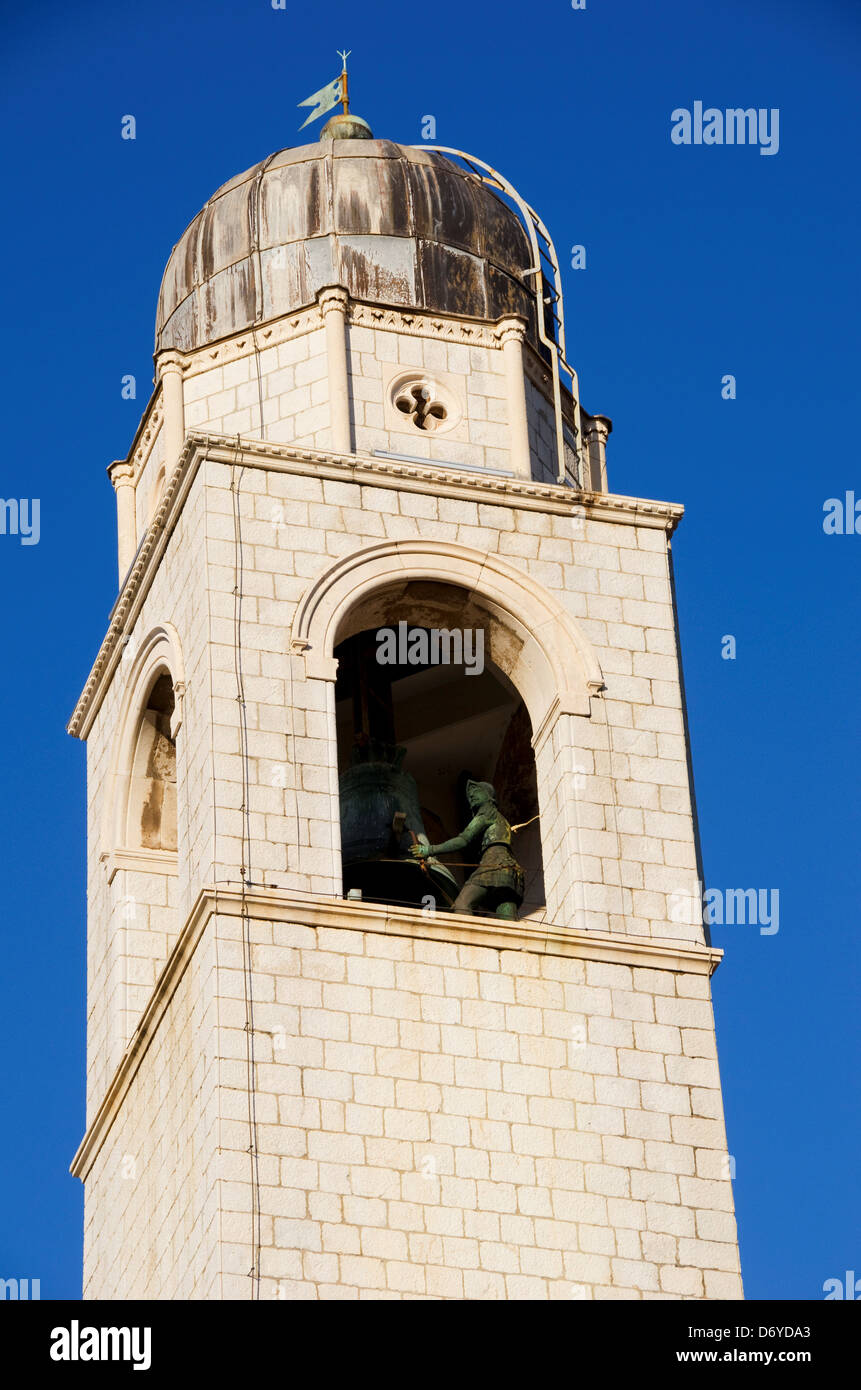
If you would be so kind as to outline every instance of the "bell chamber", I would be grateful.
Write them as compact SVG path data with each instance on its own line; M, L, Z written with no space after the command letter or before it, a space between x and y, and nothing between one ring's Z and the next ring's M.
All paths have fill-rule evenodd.
M336 718L338 739L341 849L344 894L370 901L450 911L481 857L475 845L449 856L415 854L416 847L444 844L471 819L465 789L470 776L493 781L511 822L532 822L517 839L516 856L527 872L526 912L543 903L537 796L529 719L520 697L490 660L479 673L459 663L419 659L422 644L412 643L408 658L383 640L407 608L420 620L445 621L462 629L465 613L429 611L427 605L405 605L402 594L395 608L367 614L384 625L361 628L337 644ZM421 629L409 626L413 637Z

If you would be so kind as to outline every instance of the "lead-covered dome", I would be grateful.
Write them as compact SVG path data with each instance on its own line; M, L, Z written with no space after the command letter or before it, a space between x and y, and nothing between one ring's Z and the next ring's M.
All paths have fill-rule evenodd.
M172 251L162 280L156 319L156 352L171 348L186 352L311 304L323 286L342 284L357 301L491 320L515 313L534 323L534 291L525 273L533 263L528 238L515 212L483 184L440 154L379 140L341 139L280 151L224 184L207 202Z

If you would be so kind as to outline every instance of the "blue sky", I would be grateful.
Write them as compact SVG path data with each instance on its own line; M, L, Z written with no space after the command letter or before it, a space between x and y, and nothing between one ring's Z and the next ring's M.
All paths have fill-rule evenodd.
M83 1190L66 1169L82 1134L85 1006L84 749L63 730L101 639L116 592L115 506L104 468L127 451L152 381L153 318L161 272L174 241L215 187L277 148L299 143L297 103L337 73L336 47L350 47L352 105L381 136L416 144L425 114L436 117L438 142L469 150L500 169L540 211L560 250L584 244L587 268L566 273L568 343L587 409L613 417L608 466L613 491L682 502L688 510L673 547L707 885L779 890L779 932L762 936L755 925L714 928L727 957L714 981L719 1045L747 1297L821 1298L823 1282L861 1264L857 1238L858 611L861 534L825 535L822 503L861 487L858 447L858 73L861 11L847 0L655 0L651 3L547 0L531 7L443 0L411 10L388 0L273 10L270 0L43 3L6 10L3 71L5 328L2 344L5 406L0 496L41 499L40 543L0 534L5 788L0 811L4 896L0 1183L0 1277L41 1278L43 1297L79 1297ZM704 106L779 109L780 151L671 143L671 112ZM137 376L138 400L121 400L123 374ZM137 140L120 140L123 115L136 116ZM721 399L724 375L736 376L736 400ZM726 634L737 638L736 660L721 659Z

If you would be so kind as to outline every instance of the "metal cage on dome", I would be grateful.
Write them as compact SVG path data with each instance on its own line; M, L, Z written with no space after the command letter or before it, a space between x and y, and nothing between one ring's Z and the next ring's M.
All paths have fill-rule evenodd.
M579 484L583 483L582 432L577 372L567 360L562 283L558 259L553 241L542 219L503 175L478 157L453 147L421 145L412 147L455 157L462 161L471 175L483 184L508 196L518 209L533 252L533 265L521 273L533 279L536 302L536 326L539 339L551 358L558 465L557 481L563 485L566 480L564 426L562 409L561 372L569 376L574 418L574 450Z

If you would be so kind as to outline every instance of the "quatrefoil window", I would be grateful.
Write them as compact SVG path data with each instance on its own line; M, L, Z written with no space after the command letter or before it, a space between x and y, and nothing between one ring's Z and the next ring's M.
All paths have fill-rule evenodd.
M394 402L396 409L409 418L416 428L427 431L435 431L448 417L448 409L429 384L423 382L407 383L397 392Z

